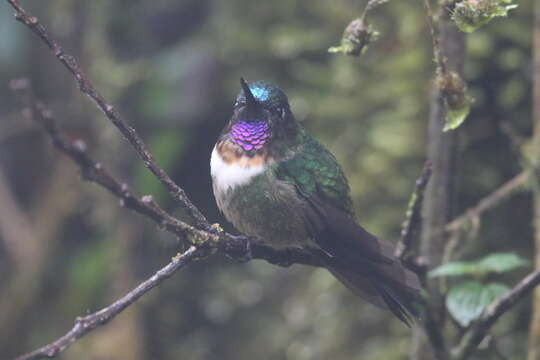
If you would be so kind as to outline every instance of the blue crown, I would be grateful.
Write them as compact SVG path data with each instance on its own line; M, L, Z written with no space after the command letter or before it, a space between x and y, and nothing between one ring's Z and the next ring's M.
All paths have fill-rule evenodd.
M259 80L248 84L251 91L256 100L265 105L272 107L280 107L287 103L288 106L288 99L284 92L280 88L273 84L267 81ZM242 90L238 95L237 100L245 100L245 96Z

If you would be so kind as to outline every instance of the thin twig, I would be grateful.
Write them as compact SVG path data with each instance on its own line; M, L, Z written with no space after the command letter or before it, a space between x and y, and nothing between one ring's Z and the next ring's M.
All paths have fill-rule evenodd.
M75 341L94 329L99 326L105 324L152 289L170 277L177 271L195 259L200 250L192 246L188 250L172 259L172 261L149 278L140 284L124 296L105 308L86 316L77 318L74 325L71 330L57 340L30 353L19 356L14 360L29 360L47 358L51 358L62 352Z
M436 35L438 30L435 26L434 21L434 14L431 7L430 0L424 0L424 5L426 9L426 18L430 32L432 43L435 65L436 63L436 73L443 73L443 74L447 72L446 59L442 54L441 48L439 40L439 36Z
M453 360L464 360L472 353L481 342L491 327L499 318L519 301L531 292L536 286L540 284L540 270L536 270L523 279L511 290L497 299L486 309L481 317L463 336L459 344L453 352Z
M416 180L415 187L408 204L406 214L406 218L402 225L401 236L396 248L395 256L400 259L407 257L410 254L413 243L414 236L418 231L421 225L421 211L424 192L431 176L432 172L432 164L429 160L425 162L421 176Z
M441 262L443 264L450 262L456 255L458 249L465 239L475 237L480 227L480 220L482 215L495 207L525 186L529 178L529 171L523 171L488 195L480 200L476 205L467 210L444 227L444 231L449 232L449 237L444 249L443 256ZM441 281L441 287L446 288L447 284L447 279L443 278Z
M473 207L466 210L464 214L460 215L445 226L445 230L448 232L453 232L461 229L476 218L481 216L483 213L492 209L504 200L508 198L525 185L529 177L529 172L524 171L502 185L492 193L482 199Z
M365 19L367 15L368 12L379 6L384 4L390 0L369 0L364 8L364 9L360 16L361 19Z
M138 134L135 129L122 119L116 110L98 91L79 66L77 61L73 56L66 53L57 41L48 34L44 26L40 23L36 17L28 13L20 4L17 0L6 0L16 10L15 17L20 23L24 24L44 42L49 48L57 59L65 66L74 77L78 84L80 91L92 99L96 105L117 128L129 142L143 161L145 165L167 189L170 195L184 206L189 215L195 220L198 226L210 230L210 226L203 214L199 211L189 199L182 188L179 187L157 163Z
M518 191L524 187L529 178L529 171L524 171L502 185L490 194L482 199L474 206L465 211L463 214L457 217L445 226L444 230L450 234L450 238L445 247L442 262L443 264L451 261L457 249L460 245L465 237L467 231L471 226L473 232L478 230L480 219L484 213L492 209Z

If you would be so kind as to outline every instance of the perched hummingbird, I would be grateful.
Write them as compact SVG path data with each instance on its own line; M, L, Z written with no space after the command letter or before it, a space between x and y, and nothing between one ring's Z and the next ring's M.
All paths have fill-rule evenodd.
M326 266L330 272L355 294L375 305L389 310L407 325L419 317L416 305L419 300L420 286L417 276L403 266L393 254L393 245L369 233L356 222L348 183L343 171L333 155L304 129L291 112L287 97L283 91L273 84L263 81L248 83L241 79L242 89L236 100L232 117L222 132L212 152L210 163L214 195L219 208L230 222L241 232L258 238L266 244L275 248L299 248L324 254Z

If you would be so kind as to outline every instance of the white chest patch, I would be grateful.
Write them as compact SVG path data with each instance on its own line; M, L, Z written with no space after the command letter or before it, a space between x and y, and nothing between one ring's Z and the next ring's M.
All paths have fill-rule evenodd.
M211 168L211 174L214 184L215 190L225 192L228 190L240 185L246 184L254 177L264 171L266 167L264 164L252 166L244 166L234 163L225 163L215 147L212 152L210 164Z

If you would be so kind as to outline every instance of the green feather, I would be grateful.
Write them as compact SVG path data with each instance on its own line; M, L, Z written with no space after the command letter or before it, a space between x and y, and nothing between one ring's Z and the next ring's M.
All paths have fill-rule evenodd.
M278 164L276 170L276 175L278 179L295 185L302 194L308 198L316 195L340 209L351 215L354 215L349 186L343 170L333 155L319 142L302 129L299 136L301 145L292 157Z

